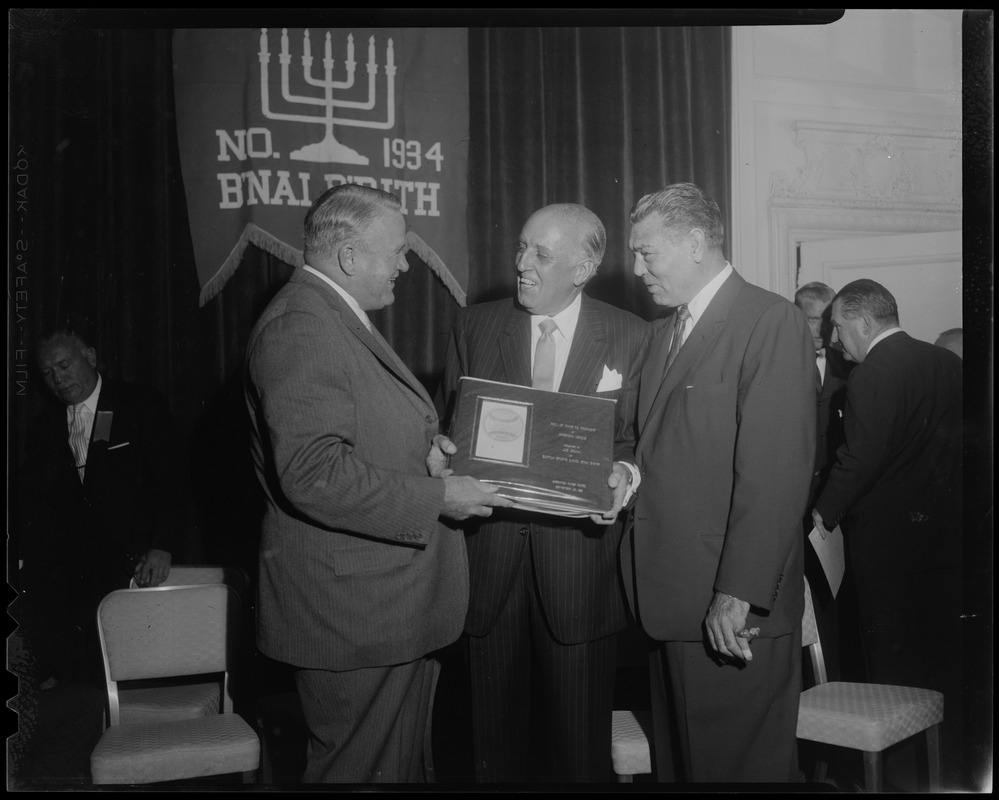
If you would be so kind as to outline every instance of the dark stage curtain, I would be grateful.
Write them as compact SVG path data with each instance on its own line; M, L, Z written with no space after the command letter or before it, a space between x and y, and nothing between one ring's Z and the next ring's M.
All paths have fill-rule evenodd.
M172 83L171 30L163 28L89 28L66 16L31 10L13 12L10 51L9 364L10 517L16 520L17 466L25 455L25 428L47 398L41 380L30 368L30 344L42 328L69 311L87 312L95 323L100 369L114 378L149 384L165 393L174 411L188 462L200 527L182 558L236 563L255 569L256 521L260 507L248 457L241 385L243 352L251 325L292 268L253 247L223 290L201 309L177 146ZM608 252L591 293L650 318L656 311L632 273L627 246L628 210L638 197L674 181L694 180L715 194L727 218L729 207L729 36L727 28L603 28L472 28L469 34L471 129L469 161L470 302L511 294L514 286L514 255L520 229L531 212L551 202L579 202L595 210L608 228ZM414 257L395 304L372 318L432 394L436 388L447 332L458 308L444 286Z
M715 197L728 220L730 168L730 28L724 27L479 28L470 31L471 130L469 228L471 253L470 302L511 294L515 285L514 261L519 233L528 216L540 207L555 202L579 202L597 213L607 229L608 245L603 265L590 287L591 294L650 318L656 313L644 287L631 273L632 264L627 246L630 208L640 196L675 182L694 181Z

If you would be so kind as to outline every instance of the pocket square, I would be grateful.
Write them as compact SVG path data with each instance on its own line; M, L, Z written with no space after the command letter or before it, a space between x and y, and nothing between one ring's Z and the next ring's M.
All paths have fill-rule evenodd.
M622 375L615 370L611 370L605 365L603 368L603 374L597 387L596 392L602 392L613 391L621 388L622 384Z

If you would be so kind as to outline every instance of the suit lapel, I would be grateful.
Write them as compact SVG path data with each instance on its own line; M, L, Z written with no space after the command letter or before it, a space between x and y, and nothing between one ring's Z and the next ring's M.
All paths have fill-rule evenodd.
M576 326L565 369L558 391L582 395L591 395L595 393L601 375L600 367L607 363L606 321L597 307L591 302L587 296L583 295L579 318Z
M719 289L686 339L668 373L657 382L657 374L649 377L651 382L647 384L643 374L642 395L647 385L653 395L646 405L642 403L643 412L639 418L641 431L644 427L656 406L666 402L672 391L699 361L717 335L722 330L737 296L745 284L745 280L734 271ZM668 342L672 327L670 323L666 337L660 337Z
M529 314L511 305L506 322L499 335L498 342L506 382L531 387L530 360L530 351L531 335Z
M669 344L676 321L676 312L669 319L659 320L655 323L656 328L654 332L650 349L643 368L639 401L638 416L640 426L644 426L653 402L658 394L662 382L665 365L668 355Z
M113 382L102 376L101 389L88 445L83 485L90 486L98 479L105 466L109 442L107 437L103 437L99 440L95 440L95 435L98 428L98 416L115 411L115 391Z
M306 283L318 292L326 301L330 308L338 314L345 327L401 382L420 398L423 403L434 409L433 403L423 386L373 325L371 332L336 291L319 278L303 270L296 270L291 279Z

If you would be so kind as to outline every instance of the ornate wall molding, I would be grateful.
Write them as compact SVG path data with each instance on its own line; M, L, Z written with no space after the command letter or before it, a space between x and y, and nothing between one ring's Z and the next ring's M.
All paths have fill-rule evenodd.
M797 121L792 124L796 145L803 153L804 163L792 177L779 170L771 174L770 196L774 198L825 198L831 200L862 202L866 204L897 203L930 204L941 209L961 207L961 134L915 128Z
M779 170L771 174L769 198L770 238L774 260L770 277L775 291L790 298L796 285L798 246L802 241L952 230L961 228L961 135L924 129L822 122L797 121L792 124L796 145L803 153L804 163L791 177Z
M801 242L830 239L955 230L961 229L961 213L959 209L945 210L883 204L866 206L858 203L833 204L827 201L806 200L792 201L770 200L770 234L774 258L771 268L771 280L774 291L787 297L792 296L796 285L798 262L798 247Z

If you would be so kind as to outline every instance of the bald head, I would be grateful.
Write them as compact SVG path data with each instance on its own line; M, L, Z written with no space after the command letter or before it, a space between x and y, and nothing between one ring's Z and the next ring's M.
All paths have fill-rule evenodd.
M532 214L522 229L517 254L518 283L517 290L518 301L529 313L552 316L568 307L595 273L603 257L606 245L606 234L603 224L593 212L578 204L553 204L545 207Z

